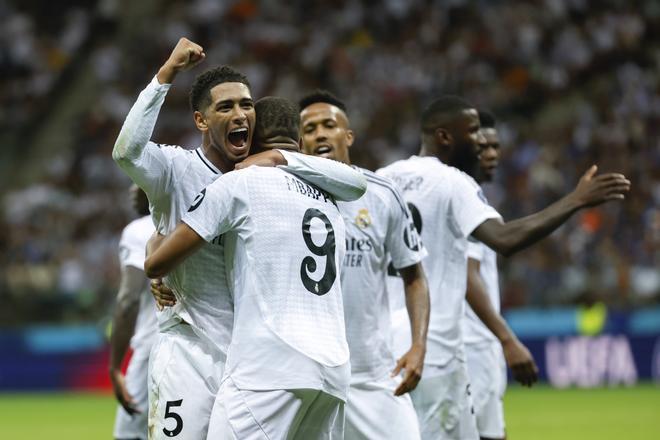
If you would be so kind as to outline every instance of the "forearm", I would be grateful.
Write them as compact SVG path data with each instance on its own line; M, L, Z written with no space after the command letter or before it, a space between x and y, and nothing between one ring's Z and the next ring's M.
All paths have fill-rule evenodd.
M146 252L145 254L147 258L153 254L160 246L163 242L166 237L165 235L161 235L158 231L155 231L150 238L147 243L146 248Z
M110 342L110 355L109 366L110 370L119 370L130 345L130 341L133 336L139 310L139 301L120 301L117 305L114 315L112 325L112 332Z
M145 261L144 267L147 277L152 278L159 278L166 275L190 255L200 248L204 244L204 240L192 229L186 223L180 223L174 231L163 239L162 243L148 255Z
M479 273L478 263L474 264L474 260L470 259L468 265L468 271L466 297L468 303L477 316L484 324L497 338L503 344L514 339L515 336L508 326L506 322L498 312L494 308L487 293L486 288Z
M426 346L426 341L430 310L430 303L427 282L420 264L406 268L400 270L404 280L404 289L406 297L406 306L410 320L412 340L413 345Z
M576 200L569 194L541 211L531 215L504 223L494 220L488 220L474 230L473 236L501 254L509 256L537 242L551 233L568 220L580 207Z
M287 162L282 168L308 181L334 196L337 200L344 201L351 201L361 198L367 187L367 181L361 172L343 163L328 159L281 150L279 150Z
M170 86L169 84L158 84L157 80L152 80L148 86L141 92L137 100L129 112L119 134L114 146L112 154L114 160L123 168L128 166L139 157L151 138L158 116L158 115Z

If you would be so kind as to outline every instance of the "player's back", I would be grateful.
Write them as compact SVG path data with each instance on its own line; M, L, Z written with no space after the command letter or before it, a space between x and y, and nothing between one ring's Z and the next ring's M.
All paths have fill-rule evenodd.
M403 195L413 216L421 238L430 255L422 262L428 279L431 304L431 317L429 322L427 364L444 365L456 356L462 357L459 319L463 316L467 268L467 238L474 228L487 218L481 211L473 209L474 199L480 190L475 181L459 170L444 164L436 158L413 156L406 160L398 161L380 170L379 173L395 181Z
M344 252L344 224L333 198L326 193L281 169L251 167L224 176L206 189L203 203L183 220L207 240L217 233L224 233L228 265L232 264L230 283L233 287L235 310L235 324L225 370L239 388L256 390L309 388L321 389L344 399L348 370L348 350L345 333L339 271Z

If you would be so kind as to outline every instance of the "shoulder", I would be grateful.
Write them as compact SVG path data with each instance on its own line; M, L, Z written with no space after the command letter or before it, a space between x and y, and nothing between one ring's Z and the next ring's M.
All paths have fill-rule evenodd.
M406 168L408 162L409 162L410 158L408 159L404 159L396 161L375 171L375 174L382 176L386 176L390 174L394 173L402 169Z
M395 206L401 209L405 214L406 210L406 206L402 196L394 181L384 175L381 175L365 169L359 168L358 169L365 177L368 183L367 191L367 195L371 194L373 196L377 197L389 206Z

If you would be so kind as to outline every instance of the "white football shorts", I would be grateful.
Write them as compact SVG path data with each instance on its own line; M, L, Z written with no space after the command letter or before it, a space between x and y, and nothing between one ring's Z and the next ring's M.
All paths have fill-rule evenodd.
M482 437L493 438L505 438L505 425L503 405L503 398L507 383L506 366L501 347L498 341L486 344L467 345L465 350L467 361L467 367L471 382L471 388L477 423L478 431Z
M422 440L478 440L479 436L476 425L476 420L472 404L471 391L467 370L465 363L456 358L443 367L428 365L424 367L423 376L415 390L410 393L417 414Z
M290 440L336 440L343 439L344 425L344 402L336 397L319 390L308 389L300 390L280 390L254 391L238 389L231 378L227 377L223 382L214 407L208 434L208 440L228 439L245 440L285 439Z
M391 378L388 373L378 380L352 381L349 389L348 400L346 404L346 416L345 439L350 440L370 440L375 439L390 440L420 440L420 435L417 417L409 395L395 396L394 391L400 383L401 377Z
M224 359L219 352L197 336L188 324L180 323L159 334L151 353L149 364L149 439L165 439L174 438L182 440L197 440L206 438L212 409L222 376L224 365Z

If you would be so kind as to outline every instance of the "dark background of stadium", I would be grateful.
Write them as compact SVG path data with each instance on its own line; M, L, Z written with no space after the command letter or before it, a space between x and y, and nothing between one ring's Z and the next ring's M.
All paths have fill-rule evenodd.
M356 164L373 169L417 152L419 144L418 118L424 105L442 93L460 94L496 115L503 146L498 178L485 192L507 219L531 213L570 191L589 164L597 163L602 171L621 171L634 183L627 201L583 212L535 248L501 263L504 308L605 304L612 310L625 311L659 303L660 291L658 264L660 229L660 3L656 1L589 1L585 0L505 1L252 1L66 0L10 2L0 0L0 144L2 187L0 211L0 324L100 322L108 317L118 282L117 247L119 231L133 217L126 194L129 181L112 161L110 153L121 124L135 98L157 70L181 35L203 45L208 57L202 66L177 78L167 98L153 138L159 142L195 147L200 143L187 103L187 92L194 75L215 64L230 64L248 74L254 98L274 94L293 99L316 87L329 88L346 101L356 138L351 154Z

